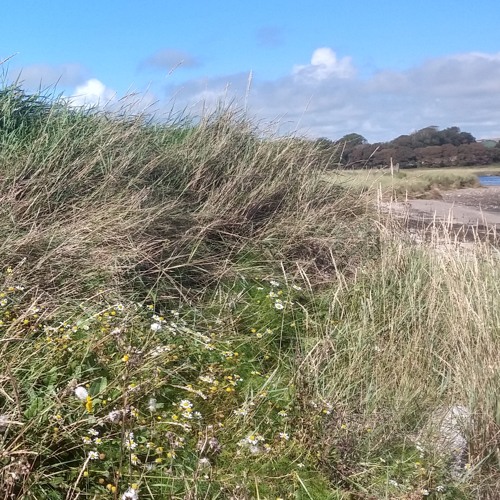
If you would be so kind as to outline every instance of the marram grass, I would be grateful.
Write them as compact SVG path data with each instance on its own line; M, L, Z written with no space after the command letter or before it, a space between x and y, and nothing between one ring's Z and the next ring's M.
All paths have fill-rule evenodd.
M382 222L366 201L340 183L325 181L321 157L307 140L268 136L230 109L194 122L177 118L161 126L137 117L74 109L11 88L0 94L1 233L0 326L0 489L6 498L67 499L87 498L154 499L232 498L236 499L447 498L495 498L498 485L498 330L500 310L497 250L478 243L465 251L452 245L417 245ZM452 404L466 405L473 413L467 460L461 478L452 476L445 457L420 437L433 412Z

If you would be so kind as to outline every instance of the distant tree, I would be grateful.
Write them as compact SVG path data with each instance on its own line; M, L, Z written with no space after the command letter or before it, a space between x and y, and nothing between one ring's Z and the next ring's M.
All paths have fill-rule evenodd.
M319 153L323 159L330 168L336 168L339 166L341 159L341 149L337 143L327 138L321 137L315 141L315 145Z
M460 165L485 165L490 164L494 156L491 149L485 147L480 143L474 142L476 143L471 143L463 144L458 147L458 161Z
M492 161L496 162L500 162L500 141L497 141L495 146L491 149L492 157Z
M374 161L373 157L376 152L381 148L381 144L378 143L374 144L362 144L355 146L349 155L349 160L347 166L354 168L369 168L377 166Z
M441 140L441 144L451 144L455 146L459 146L461 144L466 144L476 142L476 140L472 134L465 132L461 132L459 127L454 126L445 129L439 132Z
M412 138L410 135L401 135L395 139L390 142L390 144L391 144L398 147L411 148L413 147L413 143Z
M359 134L355 133L350 133L337 140L336 142L338 146L340 154L340 160L343 165L349 164L352 160L351 155L353 151L356 147L361 146L368 145L366 138Z
M441 146L436 145L434 146L429 146L415 149L416 156L419 166L428 167L439 167L443 166L442 150Z
M459 164L458 155L458 148L450 144L445 144L441 146L430 146L423 148L419 148L415 149L416 158L419 166L428 167L447 167Z
M477 141L476 140L473 135L467 132L460 132L459 136L460 144L467 144L474 143ZM454 144L457 145L459 144Z
M315 144L316 145L318 149L324 150L328 150L332 149L336 146L335 142L329 139L324 137L319 137L321 138L316 139Z
M384 167L389 166L392 158L394 163L396 163L395 157L396 149L394 148L381 147L381 148L374 152L371 158L371 163L375 166L380 167Z
M407 168L419 166L434 167L444 167L458 165L487 164L493 161L500 161L500 142L494 147L487 148L481 143L477 143L473 135L467 132L462 132L459 127L453 126L441 130L436 126L427 126L408 135L402 135L386 143L369 144L367 140L360 134L354 133L346 134L335 142L325 138L317 139L316 143L323 156L328 155L328 163L336 167L340 165L352 168L364 168L381 167L389 165L392 159L393 164L399 163L401 168Z
M365 137L359 134L355 133L350 133L345 135L336 142L342 143L346 143L352 147L359 145L367 144L368 142Z
M411 148L407 146L396 146L393 158L393 163L399 163L401 168L405 168L416 167L417 165L416 159L416 155L415 151Z
M458 164L458 147L451 143L449 144L445 144L441 146L443 163L443 166L454 166Z
M412 138L414 143L414 147L421 147L441 145L440 133L437 126L429 126L419 130L412 134Z
M456 146L460 145L461 141L460 142L459 134L461 133L459 128L455 126L442 130L439 134L441 139L441 144L451 144Z

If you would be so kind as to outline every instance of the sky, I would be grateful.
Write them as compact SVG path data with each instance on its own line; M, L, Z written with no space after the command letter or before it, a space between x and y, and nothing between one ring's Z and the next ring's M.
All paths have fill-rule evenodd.
M177 111L197 116L223 103L244 109L259 124L282 133L292 132L309 137L326 137L333 140L355 131L371 142L385 141L427 126L457 126L479 138L500 138L500 2L496 0L429 0L407 1L340 0L192 1L144 0L140 2L111 0L82 2L26 0L2 5L2 28L0 32L0 59L4 85L17 80L30 93L42 88L68 97L74 105L125 106L133 112L145 111L161 118Z

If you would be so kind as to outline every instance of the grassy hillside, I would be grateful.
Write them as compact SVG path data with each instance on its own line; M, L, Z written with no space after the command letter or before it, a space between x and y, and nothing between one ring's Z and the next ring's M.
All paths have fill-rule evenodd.
M480 244L468 251L416 246L380 217L358 190L326 177L319 152L306 140L273 137L257 129L244 116L227 109L196 120L176 117L161 125L140 117L71 109L61 101L26 95L18 88L6 88L0 94L0 216L2 277L0 281L0 488L7 498L67 499L86 498L262 498L494 498L497 490L498 377L499 271L496 251ZM474 414L465 469L458 479L449 468L446 456L424 440L423 431L434 413L451 404L467 405Z

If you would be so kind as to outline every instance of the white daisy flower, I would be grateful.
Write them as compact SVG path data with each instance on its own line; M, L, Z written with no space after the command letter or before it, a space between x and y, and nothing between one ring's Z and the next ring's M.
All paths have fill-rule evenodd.
M124 493L121 498L121 500L138 500L139 497L138 496L137 492L134 488L130 487Z
M275 309L279 310L283 310L284 309L284 305L282 301L280 300L276 300L274 305Z
M157 400L154 398L150 398L149 400L148 407L149 411L153 412L156 411L157 405Z
M89 395L87 390L82 386L77 386L74 392L76 397L81 400L84 401L86 400Z
M179 404L179 407L186 410L190 410L193 406L193 405L189 400L185 399L183 400L181 400Z
M117 423L121 421L122 419L122 411L118 410L114 410L110 412L107 417L108 419L111 423Z

